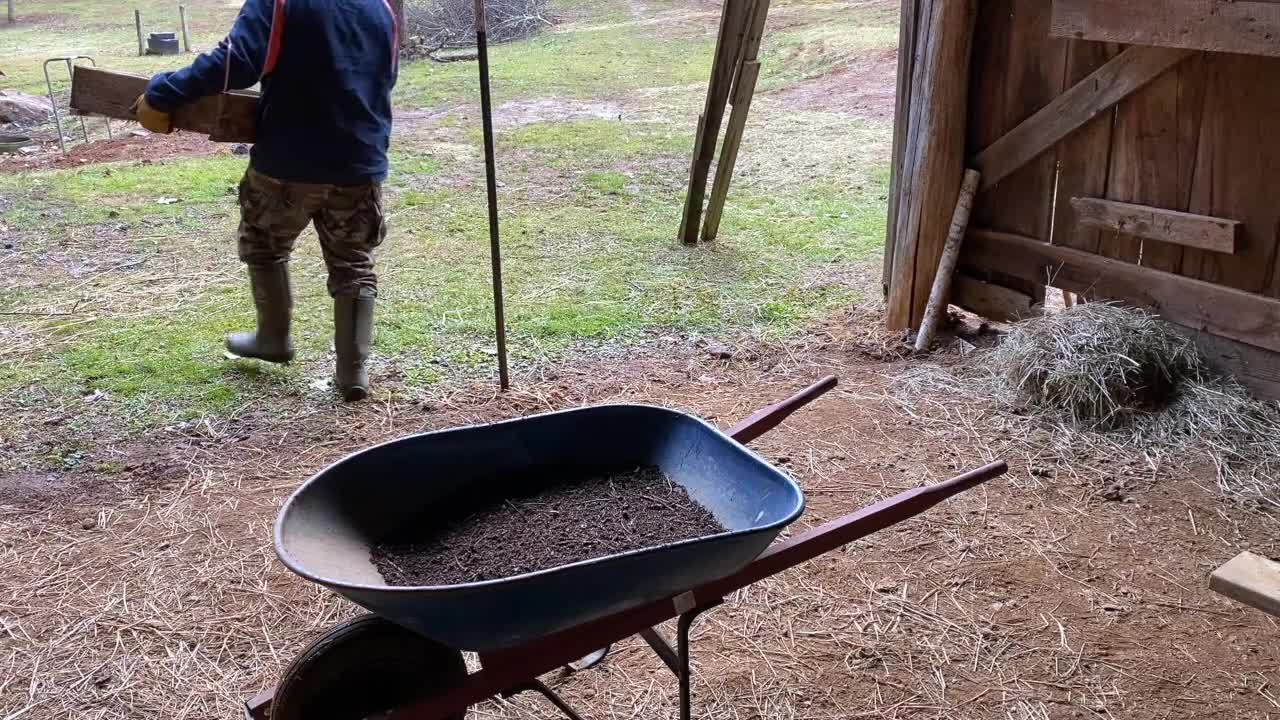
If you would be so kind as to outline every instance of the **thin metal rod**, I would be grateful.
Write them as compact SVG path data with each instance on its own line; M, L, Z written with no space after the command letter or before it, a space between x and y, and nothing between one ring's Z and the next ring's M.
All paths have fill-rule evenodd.
M50 102L52 109L56 127L60 149L63 156L67 153L64 136L64 132L57 103L49 73L49 64L62 60L64 58L50 58L45 61L43 65L43 70Z
M494 307L500 386L505 391L510 385L508 363L503 292L494 144L487 49L487 35L484 0L475 0L475 21L480 84L485 166L486 174Z

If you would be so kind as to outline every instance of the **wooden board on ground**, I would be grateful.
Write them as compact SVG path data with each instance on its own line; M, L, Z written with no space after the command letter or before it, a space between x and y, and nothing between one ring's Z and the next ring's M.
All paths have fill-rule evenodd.
M1276 616L1280 616L1280 564L1246 550L1218 568L1211 574L1209 582L1210 588L1216 592Z
M213 140L223 142L253 143L255 138L258 96L254 93L238 91L204 98L182 107L172 115L174 128L207 135ZM99 115L118 119L135 120L131 106L144 91L148 82L147 77L77 65L74 70L70 105L77 113Z
M1234 253L1240 225L1237 221L1117 201L1079 197L1071 199L1071 204L1078 214L1078 223L1089 227L1223 253Z
M1093 298L1112 299L1152 310L1168 320L1280 353L1280 300L1209 283L1007 233L974 229L969 232L962 250L962 264L1049 284Z
M993 283L986 282L958 271L953 280L951 303L985 318L1001 322L1011 322L1028 318L1036 315L1039 307L1033 303L1033 298L1025 293Z
M1271 0L1054 0L1051 32L1055 35L1086 40L1170 47L1219 52L1280 56L1280 3Z

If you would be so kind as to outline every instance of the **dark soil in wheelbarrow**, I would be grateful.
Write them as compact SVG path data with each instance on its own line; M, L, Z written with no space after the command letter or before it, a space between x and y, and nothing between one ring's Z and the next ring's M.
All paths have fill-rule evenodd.
M509 495L482 505L466 515L445 524L423 522L431 530L405 530L372 548L372 560L388 584L398 586L452 585L509 577L590 559L706 536L726 531L711 514L655 466L646 466L619 473L604 473L580 479L526 483L543 490L523 496Z

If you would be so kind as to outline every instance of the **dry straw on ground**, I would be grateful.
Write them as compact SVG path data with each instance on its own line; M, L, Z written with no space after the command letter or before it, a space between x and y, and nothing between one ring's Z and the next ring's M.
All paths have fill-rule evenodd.
M1111 429L1121 426L1133 416L1160 407L1172 397L1183 383L1201 379L1204 366L1193 344L1147 312L1105 303L1089 303L1021 323L1001 344L991 360L995 371L1004 378L1014 403L1025 409L1060 414L1074 425L1088 429Z
M1089 303L1017 325L992 353L974 356L958 368L919 365L895 377L891 392L906 411L946 396L947 416L977 436L979 427L998 427L1034 452L1037 444L1043 456L1056 458L1060 471L1074 475L1083 456L1119 458L1140 452L1154 477L1162 466L1206 460L1215 468L1217 484L1223 495L1247 507L1271 512L1280 511L1280 405L1255 399L1236 381L1210 373L1194 344L1148 312L1104 303ZM957 400L971 408L967 413L958 409Z

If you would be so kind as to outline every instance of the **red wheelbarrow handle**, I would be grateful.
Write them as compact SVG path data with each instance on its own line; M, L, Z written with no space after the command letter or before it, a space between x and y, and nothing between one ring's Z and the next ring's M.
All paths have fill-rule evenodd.
M836 387L838 380L835 376L828 376L787 399L757 411L725 433L740 443L747 444L771 430L796 411Z

